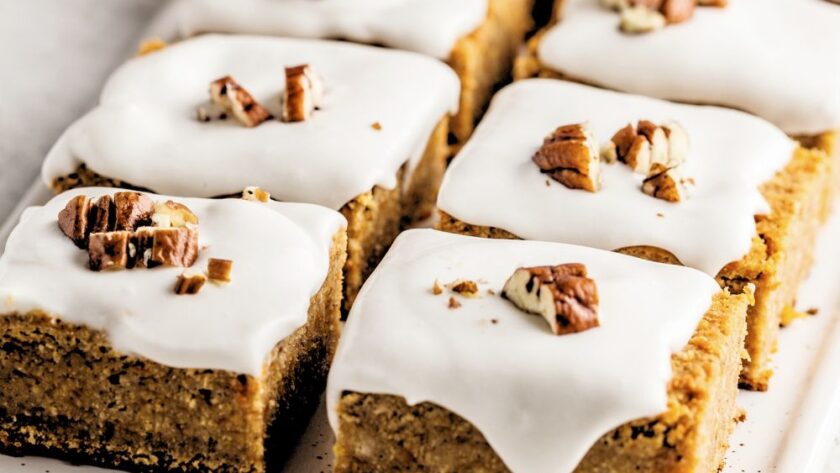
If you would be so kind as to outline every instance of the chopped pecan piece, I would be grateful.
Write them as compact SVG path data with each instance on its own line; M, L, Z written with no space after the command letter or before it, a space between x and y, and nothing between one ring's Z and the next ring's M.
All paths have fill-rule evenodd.
M133 231L137 228L149 225L152 223L151 216L155 209L155 203L147 196L137 192L117 192L114 196L113 200L115 209L115 224L114 228L119 231Z
M581 189L591 192L595 192L599 189L600 172L598 147L590 131L582 123L558 127L552 134L545 138L543 145L532 158L535 164L540 168L541 172L547 174L565 186L572 189Z
M126 269L128 262L128 245L131 233L124 231L111 231L109 232L103 232L91 233L89 237L88 251L89 257L89 268L94 271Z
M141 227L131 234L128 245L128 258L127 269L138 268L151 268L158 265L151 259L155 233L156 229L153 227Z
M183 273L178 276L174 289L175 293L179 295L193 295L198 293L204 285L207 279L203 274L199 273L189 274Z
M648 174L651 166L656 163L671 167L677 166L685 162L688 152L688 138L683 128L675 122L670 122L663 126L659 126L647 120L640 120L636 127L629 124L617 132L611 139L617 160L626 164L639 173ZM605 146L602 150L602 159L607 160L613 149Z
M231 282L231 277L233 264L233 260L210 258L208 262L208 267L207 271L209 279L215 282Z
M269 202L270 198L270 193L258 187L253 186L249 186L244 189L242 195L242 199L250 201L255 201L264 203Z
M620 28L624 33L637 34L646 33L661 29L665 26L667 21L664 15L658 11L641 5L637 5L621 10L620 17Z
M540 315L548 322L554 334L559 335L579 332L599 326L598 311L599 299L595 281L587 277L587 269L583 264L572 263L553 266L544 266L521 268L517 269L504 285L502 296L508 299L521 310L530 313Z
M248 127L255 127L271 117L271 113L253 98L250 93L241 86L230 76L226 76L212 82L210 86L210 94L212 102L231 113L242 123ZM199 111L198 114L200 120L208 115Z
M84 195L78 195L70 200L63 209L59 212L58 219L58 224L63 233L71 239L79 248L83 249L87 247L88 225L88 216L90 208L90 199Z
M697 4L700 6L718 7L722 8L728 5L728 0L697 0ZM830 0L836 2L834 3L840 2L840 0Z
M664 0L660 6L659 10L669 24L674 24L689 20L693 15L697 0Z
M686 193L686 185L690 182L681 175L680 166L668 167L659 163L654 163L651 167L648 176L643 182L642 191L646 194L659 199L675 203L685 199Z
M198 238L198 232L195 228L181 227L174 227L170 228L154 228L153 244L150 256L150 261L161 265L189 267L193 265L198 256L199 251Z
M198 224L198 218L189 208L182 204L170 200L165 202L159 202L154 205L154 211L151 217L153 225L160 228L180 228Z
M320 107L323 94L323 86L320 79L308 64L285 68L286 84L283 94L283 109L282 118L284 122L297 122L307 120L315 109Z
M97 233L113 231L115 228L115 207L113 199L110 195L103 195L91 206L88 217L88 229L89 233Z

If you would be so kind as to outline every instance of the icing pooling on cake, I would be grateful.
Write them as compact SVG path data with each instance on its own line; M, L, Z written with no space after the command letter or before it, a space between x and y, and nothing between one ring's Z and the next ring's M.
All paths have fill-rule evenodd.
M455 412L475 425L509 468L514 472L549 473L572 471L591 445L604 433L627 421L664 412L667 406L667 384L670 378L670 355L684 347L719 289L714 280L698 271L683 267L657 264L602 250L545 242L480 239L429 230L414 230L403 233L360 293L349 315L329 378L327 393L328 410L333 430L338 429L336 407L342 392L380 393L404 396L410 404L429 401ZM582 262L598 286L601 327L572 335L554 336L540 317L521 312L506 300L485 293L489 287L499 292L516 267L561 263ZM435 279L446 282L461 278L480 281L481 298L460 298L461 308L447 309L448 293L436 296L430 290Z
M375 186L394 188L398 169L406 162L414 163L420 158L435 127L446 114L458 110L459 82L453 71L439 61L416 54L347 43L258 37L208 35L176 44L161 51L129 61L110 78L100 98L100 106L71 126L49 153L41 174L47 183L74 171L81 162L100 174L164 194L209 197L239 193L245 186L257 185L279 200L315 203L336 209ZM325 93L323 105L305 122L285 123L275 119L249 129L232 120L203 123L195 118L196 107L207 103L209 82L229 74L278 118L285 74L283 67L307 63L323 78ZM382 126L378 131L371 126L378 121Z
M726 8L698 8L691 20L648 34L633 36L618 31L618 14L603 7L595 0L567 0L562 21L544 36L538 50L540 63L571 77L613 89L685 102L718 104L748 111L771 121L789 133L817 133L840 126L840 7L824 0L732 0Z
M374 44L413 51L443 59L447 59L458 40L466 36L481 25L487 14L489 0L236 0L180 0L169 9L161 21L161 25L172 25L184 37L206 32L259 34L307 38L335 38Z
M312 205L270 202L265 204L235 199L218 200L173 198L186 205L199 217L200 246L206 246L190 270L200 272L206 269L209 257L234 260L232 281L222 286L208 283L197 295L176 295L173 289L177 276L185 270L179 267L97 272L87 269L87 252L79 249L59 230L57 214L74 195L97 196L114 193L114 189L89 188L66 192L54 198L44 206L27 209L9 239L0 263L0 312L42 310L69 322L104 330L117 351L140 355L162 364L180 368L222 369L259 376L266 357L277 343L306 323L311 296L318 292L327 275L333 236L347 224L338 212ZM169 199L149 194L155 200Z
M608 91L552 79L535 79L515 83L498 93L472 139L455 159L444 178L438 201L438 208L467 223L504 229L522 238L577 244L610 250L633 246L654 246L670 251L683 263L714 276L728 263L739 259L748 252L755 233L754 215L770 211L758 188L789 162L795 144L782 132L758 117L729 109L684 105ZM602 188L596 193L571 190L541 174L531 158L545 136L561 125L586 122L602 144L621 128L642 118L660 123L675 119L686 131L691 142L684 173L696 181L687 199L676 204L650 197L639 190L644 176L635 174L625 164L602 165Z

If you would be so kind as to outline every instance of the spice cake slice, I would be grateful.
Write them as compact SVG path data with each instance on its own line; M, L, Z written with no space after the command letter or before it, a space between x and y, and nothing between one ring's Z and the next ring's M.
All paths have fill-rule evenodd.
M361 292L345 328L328 381L327 400L331 424L337 436L335 472L460 471L549 473L610 471L715 472L722 466L729 436L740 413L735 403L750 289L733 296L700 271L679 266L659 264L603 250L547 242L482 239L430 230L411 230L401 235Z
M97 108L70 127L49 154L42 170L43 180L56 190L93 185L116 185L181 196L214 197L238 194L247 186L258 186L276 200L319 204L342 212L348 220L348 259L345 274L345 302L348 308L362 283L400 229L401 223L430 216L448 156L446 136L448 115L458 109L458 79L451 69L434 59L412 53L339 42L260 37L204 35L127 62L109 79Z
M339 335L341 271L345 256L345 220L335 211L308 204L250 202L238 199L180 199L122 190L97 188L67 191L41 207L28 209L12 234L0 262L0 432L0 452L52 456L67 460L135 471L186 472L263 472L281 463L319 401Z
M498 94L477 133L446 173L438 203L441 212L440 229L482 237L534 239L579 244L699 268L736 294L747 282L755 286L755 304L750 308L746 346L749 356L741 378L744 386L764 391L772 374L770 363L783 311L795 302L797 288L810 269L813 245L827 197L829 160L824 153L799 147L781 131L759 118L733 110L679 104L603 90L560 80L535 79L516 82Z
M323 0L316 2L279 2L271 0L249 0L245 2L229 2L222 0L179 0L163 15L166 25L176 24L182 38L212 32L330 39L335 38L422 53L447 62L458 74L461 80L460 109L450 123L452 144L462 144L468 138L490 99L497 84L507 80L516 54L532 24L531 13L534 0L404 0L388 2L365 0Z
M823 151L829 155L834 178L825 191L835 195L840 191L840 94L836 83L840 73L840 5L824 0L781 0L770 3L758 1L715 1L673 0L648 2L626 1L555 0L555 24L536 35L516 63L516 77L560 77L621 91L689 103L720 105L750 112L775 124L806 147ZM661 14L644 6L659 8L665 21L652 30L638 29L640 23L651 25L649 18ZM828 199L822 218L828 217L833 199ZM679 17L669 14L669 9L683 11Z

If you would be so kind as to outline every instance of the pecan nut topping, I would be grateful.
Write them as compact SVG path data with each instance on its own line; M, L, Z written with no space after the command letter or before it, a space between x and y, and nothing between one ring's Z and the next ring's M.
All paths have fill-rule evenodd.
M108 232L90 233L88 249L90 269L94 271L126 269L128 262L128 246L131 233L124 231L112 231Z
M570 263L553 266L526 267L517 269L504 285L502 296L510 301L522 311L542 316L548 323L555 335L561 335L580 332L599 326L598 309L599 300L596 282L588 277L585 265L577 263Z
M659 199L674 203L682 201L686 198L687 186L693 180L682 177L681 166L669 167L655 162L651 167L649 174L643 182L642 187L642 191L646 194Z
M70 200L63 209L59 212L58 219L58 225L62 232L73 241L76 246L82 249L87 248L88 226L88 216L90 209L90 199L84 195L78 195Z
M626 164L636 172L647 175L652 165L657 163L670 167L675 167L685 162L688 152L688 136L684 129L675 122L669 122L661 126L647 120L640 120L635 127L629 124L615 133L611 139L613 146L604 146L601 151L601 158L606 161L614 159Z
M207 272L210 280L216 282L230 282L232 273L233 261L225 259L209 258Z
M596 192L600 185L600 163L598 147L591 133L584 124L575 124L558 127L552 134L545 138L544 143L534 155L532 160L539 167L541 172L548 175L568 188L585 190L591 192Z
M308 64L285 68L286 84L283 94L283 104L282 121L287 122L298 122L308 120L315 109L320 107L323 95L323 86L321 80Z
M174 292L179 295L193 295L198 293L204 285L207 279L203 274L198 273L192 274L182 273L177 278L176 283L174 288Z
M212 82L209 89L211 100L214 104L229 112L247 127L254 127L271 118L270 112L258 102L253 97L246 89L239 84L230 76L225 76ZM198 113L199 119L204 122L207 115L206 111L202 112L200 108Z

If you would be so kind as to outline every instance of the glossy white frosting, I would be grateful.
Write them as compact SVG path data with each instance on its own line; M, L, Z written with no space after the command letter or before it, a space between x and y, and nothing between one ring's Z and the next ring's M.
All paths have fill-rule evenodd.
M87 252L78 248L58 228L57 215L72 197L81 193L92 196L113 193L115 189L89 188L65 192L55 197L44 206L27 209L9 239L0 261L0 312L43 310L65 321L103 330L117 351L143 356L164 365L181 368L219 369L259 376L266 358L276 344L305 324L311 297L321 288L329 269L329 256L333 236L347 224L342 216L334 211L310 204L272 203L265 204L237 199L218 200L173 198L189 207L199 218L200 245L205 246L196 262L189 270L199 272L206 270L208 258L233 259L232 281L224 286L208 282L197 295L176 295L173 289L177 277L185 269L172 267L96 272L87 269ZM169 198L150 195L155 201Z
M446 60L458 40L466 36L481 25L487 16L488 0L238 0L177 0L165 13L159 24L168 27L157 33L165 37L173 29L184 37L207 32L258 34L306 38L343 39L414 51Z
M438 200L438 208L467 223L501 228L523 238L577 244L610 250L639 245L655 246L672 252L681 262L715 276L725 264L743 257L748 251L755 232L754 215L769 212L769 207L758 189L790 160L795 145L785 134L760 118L735 110L669 103L661 100L623 94L552 79L535 79L517 82L497 94L485 118L446 173ZM684 174L697 180L686 201L671 203L648 196L640 190L644 175L635 174L625 164L602 165L602 189L595 193L569 189L541 173L531 159L544 137L560 125L587 122L601 144L626 124L644 119L659 123L674 119L686 130L691 144Z
M412 53L338 42L243 36L207 35L175 44L159 52L131 60L113 74L102 93L99 106L70 127L49 153L41 173L47 183L84 163L95 172L164 194L207 197L237 193L250 184L262 187L279 200L315 203L336 209L376 185L393 189L398 169L405 163L418 161L438 121L457 110L460 84L454 72L439 61ZM275 119L249 129L234 120L200 123L195 117L196 108L207 103L209 82L229 73L276 117L280 116L280 98L284 85L284 67L307 63L323 78L325 93L322 107L303 123L285 123ZM371 127L378 121L381 130Z
M336 407L342 392L382 393L403 396L411 404L429 401L453 411L477 427L508 467L515 473L548 473L571 472L593 443L607 431L630 420L658 414L666 410L671 354L684 348L719 288L713 279L694 269L653 263L603 250L546 242L482 239L428 230L412 230L402 234L361 291L349 315L328 381L327 398L331 426L337 429ZM504 283L518 266L583 262L599 288L601 327L573 335L555 336L541 317L523 313L498 295ZM446 282L461 278L480 281L481 298L458 298L462 305L458 310L446 307L450 294L432 295L433 281ZM487 295L486 289L494 289L497 295Z
M567 0L563 12L563 20L546 34L539 47L539 60L546 66L579 79L613 89L685 102L717 104L748 111L769 120L789 133L817 133L840 126L840 6L824 0L737 0L722 8L698 7L692 20L645 35L627 35L618 30L618 14L602 7L597 0Z

